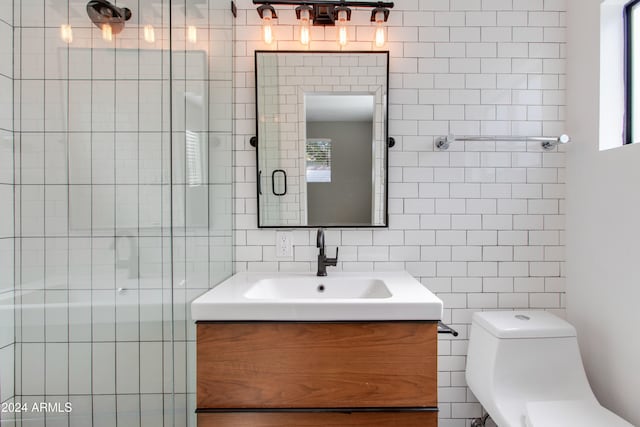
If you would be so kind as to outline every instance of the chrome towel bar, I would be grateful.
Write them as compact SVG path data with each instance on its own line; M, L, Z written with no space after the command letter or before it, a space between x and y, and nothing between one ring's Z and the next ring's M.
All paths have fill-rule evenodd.
M505 142L517 141L530 142L528 141L541 142L543 149L549 150L557 145L561 145L569 143L571 139L568 135L564 134L557 137L542 137L520 136L462 136L458 137L451 135L439 137L435 139L436 147L440 150L447 150L451 143L458 141L507 141Z

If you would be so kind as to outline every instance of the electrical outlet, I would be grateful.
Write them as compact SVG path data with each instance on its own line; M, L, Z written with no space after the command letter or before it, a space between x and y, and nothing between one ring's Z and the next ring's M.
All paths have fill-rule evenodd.
M276 234L276 258L291 258L293 255L292 232L288 231L277 231Z

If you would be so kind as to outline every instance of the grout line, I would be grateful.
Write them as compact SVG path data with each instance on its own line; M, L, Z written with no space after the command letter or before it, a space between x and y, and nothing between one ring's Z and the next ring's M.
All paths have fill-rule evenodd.
M94 390L95 390L94 379L94 348L95 344L94 339L94 312L93 308L94 304L93 276L94 272L94 253L93 231L92 236L89 241L90 247L90 258L91 262L90 269L90 281L92 290L90 291L91 305L91 309L90 316L91 322L90 339L91 343L90 348L90 362L89 364L91 376L90 382L91 398L91 426L95 425L95 410L96 404ZM89 98L90 123L89 128L90 160L90 181L91 185L90 198L90 209L89 207L90 217L89 222L90 226L90 230L93 230L94 202L93 181L94 169L93 159L94 149L93 144L94 140L93 135L93 100L93 90L90 91ZM94 31L91 31L90 63L91 77L94 73L94 67L93 63L94 59Z
M116 288L117 284L118 250L118 238L114 238L113 243L114 247L113 284L114 291L113 318L113 333L116 342L113 347L114 375L113 381L114 385L114 389L116 396L114 399L115 403L115 427L118 427L118 400L117 396L118 388L118 330L117 326L118 316L118 292ZM113 93L114 93L113 100L113 130L117 129L117 95L116 80L114 80ZM117 147L117 141L115 132L112 133L113 153L113 167L114 181L116 181L117 171L117 157L116 153ZM117 227L117 187L114 185L113 194L113 220L114 234ZM119 40L118 36L114 34L113 47L114 54L113 69L114 77L117 76L118 57L117 52L117 44Z
M140 208L141 204L140 199L140 169L142 157L140 147L140 135L138 132L136 141L137 145L137 199L138 203L136 240L137 244L136 262L137 276L137 287L136 291L137 301L137 346L138 358L137 362L138 372L138 377L137 379L138 387L137 391L138 395L138 406L140 414L139 419L138 426L141 426L142 420L142 409L143 405L142 400L142 362L141 355L142 351L141 310L140 273L140 258L141 251L140 238L141 234L140 227ZM138 41L137 70L137 77L139 82L141 80L140 75L141 58L140 49L140 44ZM141 118L139 104L137 110L137 118L138 130ZM137 85L138 100L142 99L141 98L140 84ZM138 10L141 10L140 5L140 0L137 1ZM160 144L162 147L162 141L160 138ZM160 241L162 248L162 239Z

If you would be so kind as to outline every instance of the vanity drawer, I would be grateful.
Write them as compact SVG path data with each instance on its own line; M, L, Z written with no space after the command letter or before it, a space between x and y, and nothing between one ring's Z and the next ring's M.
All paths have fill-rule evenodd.
M363 427L438 427L438 412L399 412L395 413L387 412L381 413L232 413L198 414L198 427L329 427L333 426L338 427L356 426Z
M296 323L199 323L197 329L197 407L202 409L213 408L346 408L437 407L437 324L432 322Z

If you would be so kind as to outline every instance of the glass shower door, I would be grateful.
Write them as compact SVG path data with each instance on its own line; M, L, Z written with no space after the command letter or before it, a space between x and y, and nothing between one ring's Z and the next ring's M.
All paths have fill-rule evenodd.
M196 372L195 325L191 318L189 305L192 300L231 275L232 271L232 88L232 17L228 2L183 0L172 3L172 114L173 282L173 340L175 426L196 426L195 408Z
M0 266L14 269L16 274L3 273L0 308L3 320L0 347L0 393L4 401L13 403L14 412L2 414L2 425L39 426L194 426L195 377L194 328L189 315L189 301L231 274L231 54L232 18L226 1L117 0L114 6L131 8L132 16L118 35L93 25L86 12L86 1L15 0L12 18L0 16L0 30L13 34L13 69L10 76L1 75L13 88L11 127L5 126L0 114L0 150L10 152L14 159L9 173L0 173L0 198L15 198L12 217L0 217Z

